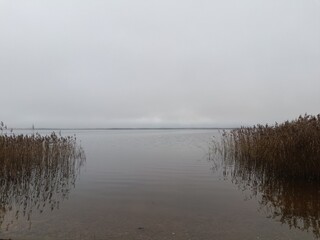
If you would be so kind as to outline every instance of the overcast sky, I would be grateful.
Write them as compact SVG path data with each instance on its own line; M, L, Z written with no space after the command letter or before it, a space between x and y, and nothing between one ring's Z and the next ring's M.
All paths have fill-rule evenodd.
M246 124L273 122L294 118L303 113L320 114L320 1L314 0L133 0L0 0L0 100L1 104L0 119L12 127L31 127L32 123L37 127L123 127L236 126Z

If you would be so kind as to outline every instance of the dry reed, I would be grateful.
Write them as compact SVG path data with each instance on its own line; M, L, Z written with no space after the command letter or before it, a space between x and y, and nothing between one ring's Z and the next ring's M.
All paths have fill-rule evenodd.
M291 227L313 231L315 238L320 238L320 114L316 116L305 115L293 120L271 126L267 125L259 125L251 127L241 127L241 128L223 132L220 141L214 141L212 151L211 158L216 162L220 162L224 169L224 175L231 176L232 180L243 189L250 189L253 194L261 196L260 204L268 210L269 216L289 225Z
M40 213L47 207L52 210L59 207L59 202L68 196L69 191L74 185L80 168L86 159L82 148L78 146L74 137L64 137L58 136L54 133L47 136L43 136L39 134L25 135L19 135L3 133L3 124L1 124L0 141L0 227L7 212L14 211L17 219L21 214L30 220L32 210L37 209ZM7 227L7 229L10 224L10 220Z
M281 124L276 124L273 126L264 125L259 125L251 127L244 127L223 133L222 140L224 154L226 158L236 164L241 164L241 168L247 172L254 171L255 175L259 174L264 181L268 181L268 178L289 178L302 179L308 181L320 181L320 114L316 116L304 115L293 121L287 121Z

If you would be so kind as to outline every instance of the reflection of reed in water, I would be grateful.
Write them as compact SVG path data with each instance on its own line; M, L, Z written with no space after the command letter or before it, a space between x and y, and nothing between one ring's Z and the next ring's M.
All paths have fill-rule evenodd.
M311 230L316 238L320 238L320 188L319 183L311 183L305 184L305 182L295 181L287 182L288 181L276 182L272 184L261 185L259 190L264 194L261 201L261 205L265 207L270 217L277 219L282 223L288 224L290 227L294 227L303 230Z
M250 190L253 196L259 196L261 208L265 212L267 216L291 227L297 228L301 230L312 231L316 238L320 238L320 186L319 182L306 182L300 179L291 179L293 180L272 178L266 179L262 179L253 172L248 172L244 169L241 169L241 165L237 165L224 172L230 176L231 176L232 181L243 190Z
M250 189L254 195L261 195L261 206L266 210L269 216L293 227L304 230L313 231L315 237L320 239L320 115L314 117L306 115L294 121L272 126L255 126L251 128L243 128L223 132L221 141L213 141L210 157L216 164L220 163L223 168L224 175L230 177L239 186L244 189Z
M6 213L14 211L16 220L20 216L25 216L29 221L34 210L41 212L46 208L54 209L59 207L59 202L68 196L68 194L74 186L79 171L85 160L85 156L81 147L76 144L75 138L71 137L59 137L54 133L48 136L42 136L38 134L32 135L14 135L0 134L0 226L6 223L6 227L8 228L13 219L6 219Z

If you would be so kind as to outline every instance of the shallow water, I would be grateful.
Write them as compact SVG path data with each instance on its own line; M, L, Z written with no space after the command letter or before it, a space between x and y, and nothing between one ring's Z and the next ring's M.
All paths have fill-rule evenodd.
M0 217L4 218L0 233L0 238L25 239L198 239L314 239L314 235L311 230L307 231L300 230L285 223L281 223L280 219L270 217L270 208L262 207L259 194L255 196L248 190L240 190L239 185L232 183L230 179L224 179L221 169L215 169L213 162L208 160L208 155L212 136L218 136L218 132L214 130L126 130L86 131L63 131L62 135L76 135L86 153L86 162L76 180L75 187L71 188L66 197L60 201L59 206L54 208L44 207L42 212L33 209L30 220L23 216L15 217L15 210L0 213Z

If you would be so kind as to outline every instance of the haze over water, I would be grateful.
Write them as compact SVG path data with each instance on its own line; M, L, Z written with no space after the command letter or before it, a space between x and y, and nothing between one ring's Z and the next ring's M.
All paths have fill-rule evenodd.
M319 112L320 94L320 0L209 0L53 0L0 0L0 104L0 239L71 239L134 239L220 240L243 239L313 239L320 236L320 187L317 181L296 183L296 179L281 181L256 171L258 158L244 170L241 164L225 167L212 151L212 136L218 136L218 132L209 128L229 128L279 122L294 119L306 113L316 116ZM298 144L286 151L296 156L293 150L298 150L302 157L296 157L298 165L288 159L280 175L290 166L303 171L305 166L301 137L292 138L291 134L297 132L294 127L285 138L278 138L268 151L270 157L274 146L282 146L286 139L296 139ZM22 129L42 129L40 134L50 134L47 128L57 129L58 134L45 137L11 137L10 127L17 133L32 134L36 132ZM60 128L63 136L76 135L85 153L86 159L72 138L58 138ZM302 134L309 143L309 149L317 150L309 136ZM138 128L157 128L162 130L143 130ZM269 162L274 163L283 152L278 155ZM259 148L264 157L266 148ZM314 161L308 169L315 170ZM310 159L320 155L318 150ZM309 127L309 134L317 137Z

